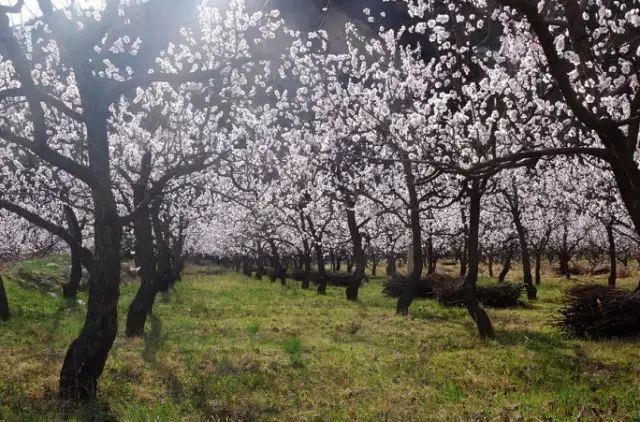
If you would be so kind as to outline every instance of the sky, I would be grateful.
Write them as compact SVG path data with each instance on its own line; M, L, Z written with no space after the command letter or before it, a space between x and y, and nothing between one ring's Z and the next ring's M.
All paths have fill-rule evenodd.
M12 24L20 23L40 14L40 11L37 0L26 0L21 14L16 14L11 16ZM54 7L57 7L69 5L74 2L84 7L104 7L104 0L52 0ZM0 5L7 6L11 6L15 5L17 0L0 0Z

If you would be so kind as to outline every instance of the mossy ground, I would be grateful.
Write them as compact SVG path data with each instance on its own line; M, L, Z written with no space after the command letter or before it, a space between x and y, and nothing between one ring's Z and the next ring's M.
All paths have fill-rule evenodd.
M83 305L72 305L50 295L21 289L9 279L6 284L14 318L0 325L0 420L12 421L93 420L155 421L245 420L374 421L445 420L577 420L640 420L640 339L589 341L565 338L550 324L562 298L562 289L575 282L546 276L540 289L538 301L523 309L489 310L497 335L496 341L482 342L464 309L444 308L431 299L414 302L409 318L394 316L394 300L381 296L381 279L374 279L361 289L359 304L346 302L343 289L329 288L327 297L300 289L299 283L291 282L286 287L233 274L208 274L206 267L190 267L183 281L167 298L159 298L144 339L117 338L100 385L99 402L77 408L56 399L57 377L67 345L80 330L85 309ZM120 308L122 333L126 311L137 286L124 284ZM622 287L636 287L636 279L621 280Z

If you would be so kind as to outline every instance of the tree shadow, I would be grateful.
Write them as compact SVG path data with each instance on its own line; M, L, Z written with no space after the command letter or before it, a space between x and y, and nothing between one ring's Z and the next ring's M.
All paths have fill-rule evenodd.
M561 335L556 333L543 332L524 329L507 329L499 328L495 330L496 336L496 341L500 344L506 346L521 346L525 343L529 349L540 351L545 351L550 349L554 349L558 347L565 347L567 339Z
M92 401L80 403L70 402L62 402L62 415L64 420L77 420L89 422L118 422L119 418L114 414L108 402L99 398Z
M153 314L149 314L148 317L150 324L150 331L144 336L145 346L142 355L143 359L147 362L156 362L156 357L159 350L166 339L166 335L162 336L162 323L159 317Z

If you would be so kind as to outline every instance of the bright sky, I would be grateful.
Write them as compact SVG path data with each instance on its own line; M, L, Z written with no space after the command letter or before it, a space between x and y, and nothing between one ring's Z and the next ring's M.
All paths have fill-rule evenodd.
M40 11L37 0L26 0L21 15L16 14L11 16L13 23L18 23L29 19L34 16L40 14ZM54 7L58 7L67 6L75 2L77 4L84 7L95 7L102 8L104 5L104 0L52 0ZM16 4L17 0L0 0L0 5L11 6Z

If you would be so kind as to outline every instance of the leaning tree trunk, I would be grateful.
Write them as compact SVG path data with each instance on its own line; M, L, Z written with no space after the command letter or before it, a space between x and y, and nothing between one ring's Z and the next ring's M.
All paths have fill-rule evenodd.
M413 267L405 284L403 294L399 296L396 308L396 313L400 315L408 315L410 306L416 296L423 268L423 264L422 237L420 221L420 206L417 192L415 184L415 178L410 162L405 161L403 167L406 186L409 198L409 205L411 236L411 242L413 258Z
M354 208L355 204L350 203L347 207L347 222L353 246L353 258L351 262L355 264L355 271L351 276L349 283L346 289L346 296L348 301L357 301L359 289L363 279L364 279L366 267L366 256L362 244L362 237L358 227Z
M610 262L610 273L608 279L608 286L615 286L617 277L617 254L613 226L614 225L610 223L606 225L607 236L609 244L609 248L608 250Z
M503 268L500 273L498 278L498 282L500 283L504 282L506 276L510 270L514 251L513 250L513 246L510 246L507 252L503 266Z
M90 269L89 294L85 323L78 338L72 342L67 352L60 374L60 394L63 399L81 400L95 398L97 393L97 382L103 371L107 359L118 331L118 318L117 309L120 293L119 288L121 264L120 248L121 244L121 227L119 223L116 203L111 191L109 172L98 181L99 187L93 191L95 226L94 242L95 248L95 261ZM109 156L106 141L104 155Z
M10 316L10 311L7 297L6 292L3 281L0 275L0 320L5 321L9 320Z
M463 284L465 305L469 314L476 323L481 338L494 338L494 333L492 325L487 313L480 305L477 298L476 284L477 282L479 262L479 233L481 202L482 195L478 181L474 179L470 193L469 229L468 244L468 254L469 264L468 271Z
M147 315L151 313L158 289L158 279L156 269L157 262L154 250L153 233L151 214L148 206L141 206L147 193L147 180L150 169L150 155L145 154L142 167L142 176L133 187L134 205L140 208L133 224L135 240L134 249L137 263L139 267L140 283L137 293L128 310L126 324L126 337L138 337L143 336Z
M76 299L82 277L82 264L78 252L71 248L71 269L68 282L63 285L63 298L75 300ZM65 204L64 209L65 217L67 221L68 230L78 244L82 244L82 232L75 213L71 207Z

